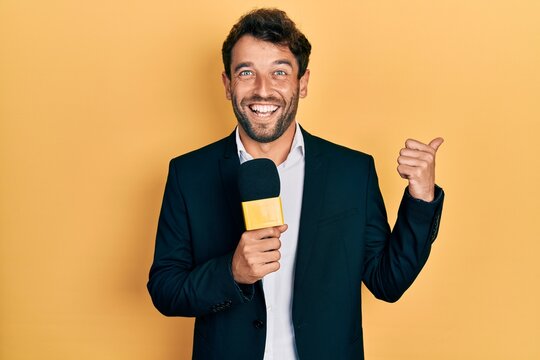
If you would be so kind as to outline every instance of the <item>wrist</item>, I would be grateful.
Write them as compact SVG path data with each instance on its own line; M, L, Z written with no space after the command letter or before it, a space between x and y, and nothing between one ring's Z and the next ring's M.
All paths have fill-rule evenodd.
M407 187L407 192L409 196L416 200L418 200L426 202L431 202L434 200L435 196L435 191L434 187L424 192L420 192L414 191L411 190L410 186Z

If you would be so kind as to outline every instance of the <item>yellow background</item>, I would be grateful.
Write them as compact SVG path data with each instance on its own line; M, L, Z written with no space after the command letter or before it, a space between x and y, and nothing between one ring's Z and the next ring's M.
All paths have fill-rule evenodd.
M229 29L241 14L256 6L279 6L286 10L313 43L309 95L300 105L298 119L310 132L374 155L392 224L405 183L395 171L397 154L407 136L427 141L438 135L445 138L438 155L438 183L445 188L447 195L440 233L424 272L396 305L379 302L366 292L363 303L366 359L540 359L540 239L538 235L540 166L537 140L540 134L540 2L535 0L431 1L229 1L51 0L47 1L7 0L0 1L0 212L0 359L189 359L191 351L192 319L162 317L153 307L145 288L169 159L229 134L235 121L221 85L220 48Z

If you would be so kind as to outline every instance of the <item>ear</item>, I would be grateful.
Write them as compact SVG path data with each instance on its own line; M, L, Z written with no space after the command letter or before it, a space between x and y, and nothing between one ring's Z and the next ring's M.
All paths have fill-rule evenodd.
M308 85L310 73L310 70L308 69L307 68L303 76L300 78L299 83L299 96L300 98L304 98L307 96L308 90Z
M230 80L225 72L222 72L222 80L225 90L226 98L231 101L232 97L230 89Z

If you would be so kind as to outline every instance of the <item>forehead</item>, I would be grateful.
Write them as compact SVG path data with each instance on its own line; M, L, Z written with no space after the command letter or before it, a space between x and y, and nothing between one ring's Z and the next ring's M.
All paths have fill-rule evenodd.
M294 67L296 67L295 57L287 46L281 45L258 39L250 35L244 35L237 41L232 50L231 57L231 64L234 69L234 64L243 63L252 63L255 65L261 65L272 64L276 62L276 60L289 60Z

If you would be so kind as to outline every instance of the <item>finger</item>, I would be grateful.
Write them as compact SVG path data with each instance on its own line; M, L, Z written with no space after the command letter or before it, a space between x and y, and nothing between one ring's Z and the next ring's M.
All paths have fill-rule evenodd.
M272 262L278 261L281 259L281 255L280 251L276 250L272 250L274 251L268 251L262 254L260 258L260 262L264 264Z
M250 264L251 267L255 268L259 267L268 263L279 261L281 257L281 255L279 251L271 251L269 252L264 252L253 255L247 259L246 260L248 264Z
M410 179L417 176L420 169L421 168L413 166L405 165L400 165L396 168L400 176L405 179Z
M403 165L407 165L413 167L418 167L425 168L428 164L427 160L424 160L420 158L414 157L403 156L399 156L397 160L398 164Z
M262 253L269 251L278 250L281 246L281 241L277 238L268 238L266 239L251 239L245 240L243 244L240 249L241 254L246 257L250 257L257 256Z
M284 224L277 227L277 228L280 233L281 233L285 232L288 228L288 225L286 224Z
M438 137L434 139L429 143L429 146L433 148L436 152L440 146L444 141L444 139L440 137Z
M405 143L405 147L411 149L423 151L434 154L435 150L432 147L421 142L413 139L407 139Z
M249 231L250 235L255 239L275 238L279 237L281 233L278 228L279 227L267 227L269 228L265 228L254 230Z
M274 272L276 272L280 267L280 263L276 261L277 262L273 262L262 265L261 266L259 270L261 277L263 277L268 274Z
M434 156L436 156L432 153L423 151L405 148L400 150L400 156L404 156L412 158L415 158L423 160L427 162L433 162L434 160Z
M277 238L270 238L266 239L262 239L257 241L256 246L256 251L261 252L265 252L272 251L280 249L281 245L281 241Z

